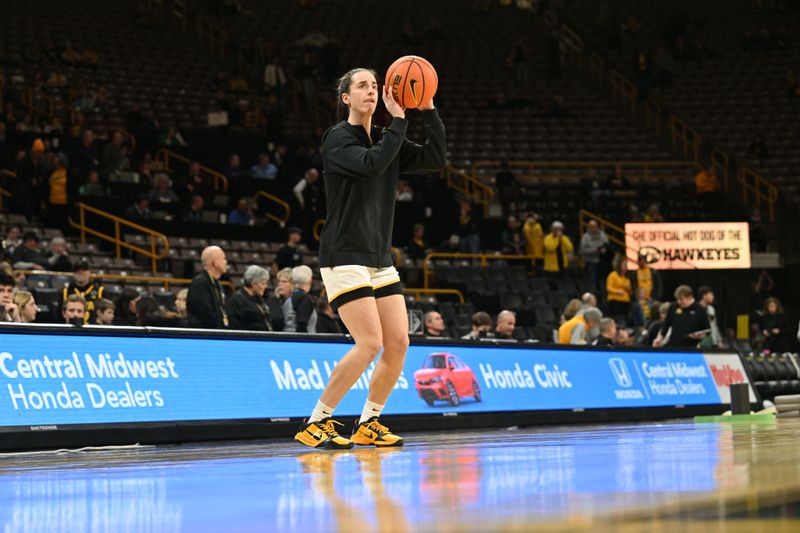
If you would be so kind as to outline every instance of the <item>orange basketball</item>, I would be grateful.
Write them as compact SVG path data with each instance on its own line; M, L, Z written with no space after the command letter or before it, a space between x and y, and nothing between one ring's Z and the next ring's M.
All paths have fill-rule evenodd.
M425 59L418 56L408 55L398 59L388 68L385 82L392 92L396 101L404 108L416 108L429 101L435 95L438 85L438 76L433 66Z

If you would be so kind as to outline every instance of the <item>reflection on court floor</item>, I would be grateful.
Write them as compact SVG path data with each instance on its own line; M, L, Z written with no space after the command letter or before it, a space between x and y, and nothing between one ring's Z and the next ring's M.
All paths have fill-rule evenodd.
M768 520L771 526L792 527L800 492L799 421L783 420L776 424L721 426L680 422L422 434L408 434L407 447L396 449L361 448L339 452L308 451L288 442L236 443L53 454L2 455L0 459L0 525L3 531L345 531L484 530L504 527L570 529L643 525L653 520L672 525L690 522ZM777 505L791 511L773 512Z

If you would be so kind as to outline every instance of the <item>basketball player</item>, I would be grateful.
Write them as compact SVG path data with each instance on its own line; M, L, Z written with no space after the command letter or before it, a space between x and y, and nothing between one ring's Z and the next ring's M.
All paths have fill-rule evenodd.
M348 117L327 130L321 139L327 207L327 220L321 235L319 259L322 277L331 306L337 311L356 343L336 366L322 395L311 415L300 428L294 439L311 447L341 449L358 445L400 446L404 441L378 421L386 401L402 371L409 342L407 312L398 273L393 265L390 252L396 189L400 173L438 171L446 165L445 129L431 100L420 107L428 141L421 146L406 139L407 122L404 110L385 86L381 95L386 108L393 118L389 128L383 129L371 124L380 93L374 70L359 68L348 72L339 80L338 95L340 112ZM338 434L337 427L343 425L332 418L333 410L377 355L382 351L371 378L367 401L349 439Z

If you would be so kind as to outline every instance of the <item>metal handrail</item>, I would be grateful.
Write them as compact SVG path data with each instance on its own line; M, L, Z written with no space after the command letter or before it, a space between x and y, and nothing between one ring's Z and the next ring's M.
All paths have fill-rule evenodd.
M449 164L442 172L448 186L449 187L467 196L482 205L484 210L484 216L488 215L489 204L494 195L494 190L482 182L475 174L471 175Z
M421 295L424 294L436 295L439 294L450 294L454 295L458 297L461 304L462 304L466 301L462 292L456 289L443 289L421 288L409 288L407 287L403 289L403 293L411 293L415 294L416 301L419 301Z
M170 166L170 160L176 160L189 165L196 161L194 161L171 150L162 147L156 154L156 160L163 163L165 170L172 172L175 170ZM198 163L200 170L210 175L214 178L214 190L218 192L227 193L228 189L228 180L225 175L205 165Z
M439 252L430 252L423 260L423 273L424 289L429 289L430 261L436 258L465 259L479 259L481 268L488 266L488 262L494 260L526 260L531 261L535 259L534 255L521 255L493 253L461 253Z
M315 240L319 241L320 240L321 232L320 228L325 224L326 219L321 218L316 221L312 227L312 234Z
M79 222L69 219L69 225L80 230L82 244L86 244L86 234L92 235L115 245L117 258L121 257L122 247L150 258L152 271L157 272L157 261L166 258L169 250L169 241L166 235L146 227L80 202L76 206L79 210ZM150 251L139 246L124 241L122 235L121 226L123 226L150 235ZM114 235L111 236L89 227L86 224L86 212L92 213L114 222ZM156 241L162 242L161 251L157 251Z
M147 276L123 274L97 273L92 275L92 279L98 279L110 281L131 282L155 282L162 283L165 289L168 290L171 284L180 285L184 285L191 284L192 279L188 278L177 278L161 276ZM65 272L41 270L18 270L15 272L20 272L26 275L45 276L73 277L75 273L69 272ZM231 281L219 280L220 284L235 290L235 286Z
M282 199L266 191L260 190L254 194L254 198L262 197L279 205L283 208L284 212L283 216L279 217L270 213L266 213L266 218L275 221L283 227L290 217L290 205Z
M628 168L632 167L641 168L643 172L642 176L646 177L650 176L650 170L654 168L664 168L687 165L687 161L571 161L546 161L524 160L517 160L513 161L509 161L509 167L514 168L528 169L528 173L519 177L535 177L538 169L553 168L585 168L610 167L617 164ZM474 162L472 166L473 175L478 180L487 179L490 177L485 175L481 176L478 175L478 169L487 167L495 168L500 166L501 160L480 160Z
M626 248L626 244L624 240L625 233L625 229L585 209L581 209L579 213L579 231L581 235L586 231L589 221L593 220L597 222L601 230L604 231L609 239L609 241L625 249ZM621 238L614 234L615 233L622 236Z
M8 198L12 197L12 193L4 188L0 186L0 209L3 209L5 206L4 198ZM0 176L8 176L16 179L16 173L12 171L5 169L0 169Z
M737 175L737 179L740 184L742 192L742 200L747 206L751 193L754 200L755 205L760 207L762 202L766 202L771 222L775 220L775 205L777 201L778 193L777 187L746 166L740 164Z

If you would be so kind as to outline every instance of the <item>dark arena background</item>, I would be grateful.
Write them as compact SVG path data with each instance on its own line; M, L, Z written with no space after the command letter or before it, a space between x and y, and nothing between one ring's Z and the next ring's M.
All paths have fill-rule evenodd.
M800 243L796 214L800 203L800 3L788 0L138 0L3 0L0 11L0 529L6 532L70 531L642 531L800 531L800 361L798 354ZM437 110L446 128L448 165L440 172L399 176L391 253L404 287L412 345L381 420L406 439L403 448L311 449L291 440L353 341L326 298L317 252L327 213L320 138L337 120L336 79L352 67L373 68L381 85L388 66L404 54L422 56L438 71ZM366 399L373 363L336 408L346 436ZM208 324L193 305L199 280L221 288ZM419 111L408 110L408 139L426 142ZM392 118L380 102L373 122L386 127ZM211 245L221 248L228 265L208 259Z

